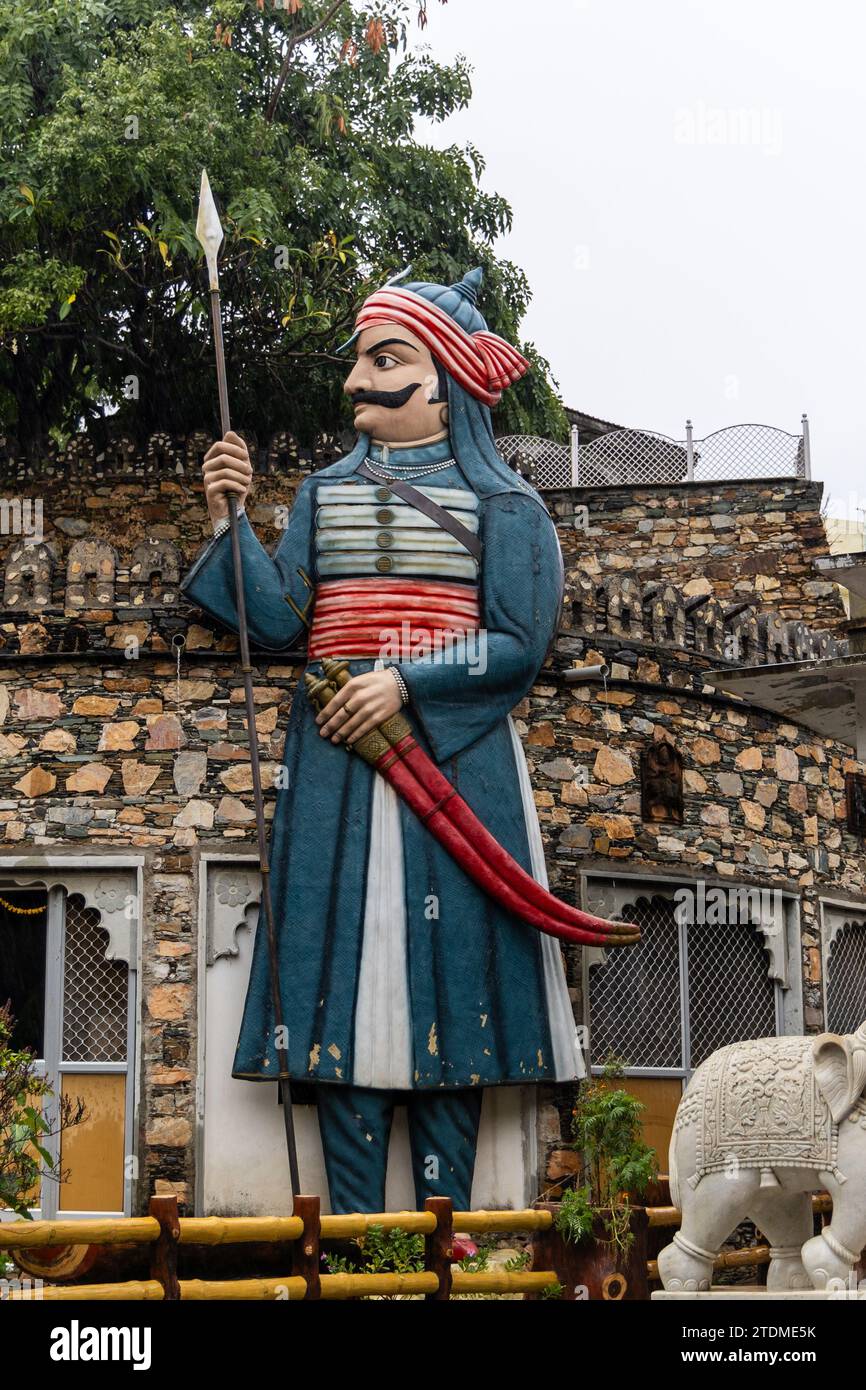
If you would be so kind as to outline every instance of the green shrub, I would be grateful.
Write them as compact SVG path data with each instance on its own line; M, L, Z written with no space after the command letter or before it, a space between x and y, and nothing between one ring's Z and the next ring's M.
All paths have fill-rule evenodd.
M572 1114L573 1147L582 1154L583 1165L574 1187L564 1192L556 1228L574 1242L591 1235L595 1218L601 1215L609 1241L624 1255L633 1240L630 1230L631 1197L642 1195L657 1173L657 1154L642 1139L641 1116L645 1106L625 1089L610 1086L610 1082L622 1077L624 1065L620 1059L609 1059L600 1078L588 1078L581 1083Z

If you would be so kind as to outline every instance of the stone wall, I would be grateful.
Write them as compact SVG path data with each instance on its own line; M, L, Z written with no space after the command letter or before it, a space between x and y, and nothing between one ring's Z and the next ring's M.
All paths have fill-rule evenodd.
M836 587L816 577L811 561L829 551L820 510L823 485L817 482L784 478L727 483L569 489L545 494L549 507L563 522L562 535L566 564L595 577L631 572L643 580L668 581L676 585L687 599L711 592L720 602L732 604L748 599L777 608L785 619L799 619L815 627L836 627L846 617Z
M841 607L835 587L813 582L810 557L826 552L816 484L790 480L712 487L575 490L548 495L562 538L569 580L561 634L543 674L516 713L528 755L553 885L574 900L581 870L603 867L745 880L801 895L807 1027L818 1030L822 1021L817 899L822 890L866 898L864 846L845 829L844 772L860 769L849 750L708 689L703 675L728 661L772 661L839 651ZM42 502L42 548L8 535L2 554L4 604L0 626L0 855L134 848L145 853L140 1207L153 1188L191 1200L194 1169L198 873L202 849L250 852L256 840L237 643L179 598L176 584L210 530L191 463L182 477L150 463L141 476L100 477L87 466L16 490ZM288 708L304 655L255 656L257 723L267 783L280 760ZM673 742L685 759L685 816L681 827L641 820L639 766L642 751L659 739ZM294 458L284 472L262 471L249 511L266 546L278 540L286 505L310 461ZM551 1177L564 1141L556 1117L568 1109L568 1096L542 1096L540 1136ZM566 684L567 668L604 660L611 667L608 683ZM569 984L581 1016L579 954L568 953Z

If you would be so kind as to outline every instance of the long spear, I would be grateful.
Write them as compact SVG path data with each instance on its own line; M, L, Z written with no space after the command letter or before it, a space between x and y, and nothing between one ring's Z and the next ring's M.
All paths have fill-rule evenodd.
M277 1034L278 1078L283 1113L292 1192L295 1197L300 1191L290 1080L287 1063L286 1035L283 1020L276 938L270 887L270 878L250 654L236 495L230 491L227 495L241 662L244 678L245 700L256 819L262 900L266 928L275 1030ZM206 171L202 172L196 234L205 254L208 268L222 435L229 433L230 423L217 261L223 232Z

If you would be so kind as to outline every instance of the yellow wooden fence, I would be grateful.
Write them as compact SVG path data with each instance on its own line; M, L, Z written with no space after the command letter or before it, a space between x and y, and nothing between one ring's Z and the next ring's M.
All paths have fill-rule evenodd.
M12 1222L0 1225L0 1247L10 1251L83 1244L142 1244L150 1246L150 1279L124 1282L42 1286L37 1296L44 1301L335 1300L375 1296L414 1295L433 1301L446 1300L454 1294L538 1294L558 1284L556 1271L483 1271L474 1273L453 1269L453 1229L472 1234L551 1230L552 1213L541 1210L454 1212L450 1198L428 1198L423 1211L321 1216L319 1197L296 1197L292 1217L178 1217L176 1197L152 1197L148 1217ZM363 1237L373 1226L425 1236L425 1270L414 1273L321 1274L321 1241ZM282 1277L207 1280L178 1278L178 1252L180 1245L234 1245L256 1242L292 1242L292 1268ZM29 1290L15 1290L9 1297L14 1300L30 1298Z
M36 1295L26 1289L10 1292L13 1302L36 1296L45 1301L70 1301L335 1300L379 1296L414 1295L435 1302L467 1294L553 1294L558 1284L572 1298L573 1254L565 1237L557 1237L552 1209L455 1212L449 1198L428 1198L424 1210L373 1214L321 1215L319 1197L298 1196L291 1217L179 1217L176 1197L152 1197L147 1217L20 1221L0 1224L0 1248L10 1251L78 1245L146 1245L150 1247L150 1279L123 1282L43 1285ZM373 1227L425 1237L423 1272L321 1274L322 1241L365 1237ZM209 1280L178 1278L178 1252L181 1245L225 1246L258 1243L291 1243L291 1269L282 1277ZM553 1268L542 1270L469 1272L453 1268L453 1237L455 1229L468 1234L547 1233L545 1247ZM716 1270L768 1264L769 1246L763 1244L718 1256ZM679 1226L680 1212L670 1205L647 1207L641 1215L641 1231ZM630 1297L649 1297L647 1282L659 1279L656 1260L640 1265L645 1272ZM815 1212L825 1214L832 1209L828 1194L812 1197Z

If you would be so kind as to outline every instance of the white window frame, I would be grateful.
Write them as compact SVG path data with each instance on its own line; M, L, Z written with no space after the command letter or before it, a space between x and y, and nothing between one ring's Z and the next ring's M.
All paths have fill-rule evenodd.
M123 1209L119 1210L60 1210L60 1185L50 1179L42 1182L39 1206L32 1208L33 1218L69 1220L132 1215L137 1179L137 1142L141 1048L140 1004L138 984L141 968L141 906L143 899L144 856L80 855L0 856L0 890L47 891L47 917L43 1057L37 1061L37 1073L46 1077L54 1093L45 1110L49 1117L56 1114L55 1104L64 1074L125 1074ZM62 1018L66 901L71 894L82 895L86 906L100 913L100 927L109 933L105 959L125 961L128 971L127 1022L127 1056L124 1062L65 1062L62 1057ZM45 1148L57 1159L60 1136L54 1135L45 1141ZM17 1219L14 1213L0 1210L0 1220Z

